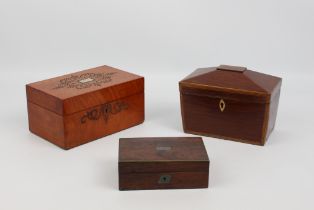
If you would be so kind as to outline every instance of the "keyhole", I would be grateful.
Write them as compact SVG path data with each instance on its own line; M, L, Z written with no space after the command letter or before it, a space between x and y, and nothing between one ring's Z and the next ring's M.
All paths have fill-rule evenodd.
M221 112L223 112L225 108L225 106L226 106L224 101L222 98L219 103L219 107Z
M171 176L169 175L163 175L161 176L160 177L158 183L161 184L165 184L170 183L171 179Z

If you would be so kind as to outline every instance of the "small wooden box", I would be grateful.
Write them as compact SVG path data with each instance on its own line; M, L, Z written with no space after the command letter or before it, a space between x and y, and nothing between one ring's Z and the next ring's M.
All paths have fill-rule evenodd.
M221 138L259 145L264 145L267 139L274 127L275 123L280 94L281 78L276 77L249 70L243 67L222 65L218 67L206 68L198 69L181 81L179 83L181 103L181 111L184 131L187 133Z
M122 138L119 142L119 190L134 190L157 189L172 189L195 188L207 188L208 186L209 161L205 147L201 137L164 137L162 138Z
M94 68L26 85L29 125L30 131L64 149L69 149L74 147L139 124L144 121L144 78L140 76L123 71L107 66L102 66Z

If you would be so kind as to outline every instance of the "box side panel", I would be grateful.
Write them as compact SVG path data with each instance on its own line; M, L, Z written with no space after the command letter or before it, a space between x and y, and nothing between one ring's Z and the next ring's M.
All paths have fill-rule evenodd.
M270 106L269 111L268 128L267 127L266 142L270 134L274 128L276 120L278 108L280 95L280 89L275 95L269 106Z
M227 139L248 143L260 145L263 145L262 139L265 108L265 104L260 103L246 102L224 98L215 98L182 94L181 99L184 108L182 114L185 132L190 133Z
M109 102L101 105L90 108L86 110L75 113L74 114L65 116L65 129L66 147L71 148L91 141L102 137L125 129L139 124L144 121L144 92L123 98L116 101Z
M173 172L171 173L152 173L130 174L119 174L119 190L138 190L159 189L183 189L204 188L208 188L208 172Z
M267 132L269 120L269 112L270 104L268 103L269 104L265 104L264 119L264 121L262 131L261 145L265 145L267 136Z
M186 126L185 120L186 118L184 112L185 114L185 106L184 106L185 104L183 102L183 97L184 97L182 93L180 91L180 104L181 112L182 126L185 133L187 131Z
M33 133L62 148L65 148L64 139L64 134L63 119L61 116L28 101L27 103L28 107L29 130Z
M208 188L209 161L205 161L199 162L195 161L191 161L171 162L164 161L160 162L119 162L119 190L134 190L157 189L168 189L201 188Z

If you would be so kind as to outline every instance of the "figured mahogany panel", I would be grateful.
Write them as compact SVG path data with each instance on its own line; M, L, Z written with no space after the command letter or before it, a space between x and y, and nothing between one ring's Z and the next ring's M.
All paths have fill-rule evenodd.
M30 102L27 102L28 108L28 112L29 130L33 133L41 137L62 148L65 148L64 133L64 126L63 117L52 112L37 105Z
M159 189L185 189L204 188L208 188L208 172L172 172L170 173L154 173L120 174L119 177L119 190L138 190ZM165 179L165 181L161 180Z
M131 96L107 103L94 107L88 109L65 117L64 120L66 134L65 135L66 147L67 149L86 143L90 141L128 128L139 124L144 121L144 93L139 93Z
M261 144L263 132L262 128L263 128L265 108L265 104L244 102L236 100L231 100L227 98L216 98L187 95L181 94L182 111L184 132L198 134L241 141L254 144ZM220 102L222 99L224 103L224 109L221 111Z

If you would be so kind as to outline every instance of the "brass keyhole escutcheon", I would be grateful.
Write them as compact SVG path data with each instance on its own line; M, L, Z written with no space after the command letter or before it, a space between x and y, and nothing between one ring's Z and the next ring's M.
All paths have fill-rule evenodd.
M223 112L226 106L226 105L223 99L221 99L219 103L219 107L221 112Z

